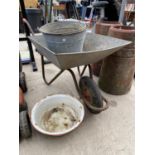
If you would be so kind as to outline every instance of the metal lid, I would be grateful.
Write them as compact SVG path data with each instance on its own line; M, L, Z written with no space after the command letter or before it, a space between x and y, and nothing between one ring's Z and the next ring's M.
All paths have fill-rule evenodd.
M46 34L61 35L65 35L78 33L83 31L86 30L86 26L85 23L78 21L57 21L59 22L49 23L43 26L39 29L39 31Z

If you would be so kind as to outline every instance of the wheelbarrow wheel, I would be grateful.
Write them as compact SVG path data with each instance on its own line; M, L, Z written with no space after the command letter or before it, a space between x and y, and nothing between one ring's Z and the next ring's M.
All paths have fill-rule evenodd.
M93 80L86 76L85 76L81 78L79 84L80 89L81 93L81 94L86 105L89 111L95 114L99 113L103 110L100 110L100 108L103 108L103 99L99 89L96 84ZM88 106L89 103L92 106ZM89 107L95 107L94 109ZM98 109L98 110L95 109L99 108Z
M20 86L24 93L25 92L27 91L27 86L25 77L25 73L24 72L20 72L19 83Z
M32 136L32 131L30 121L28 114L28 112L27 111L23 111L19 113L19 129L20 131L19 132L22 138L27 138Z

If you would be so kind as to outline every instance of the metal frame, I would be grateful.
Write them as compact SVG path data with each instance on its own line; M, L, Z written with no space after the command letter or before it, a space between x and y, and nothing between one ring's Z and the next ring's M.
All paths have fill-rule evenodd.
M93 78L93 72L90 64L86 65L83 67L82 73L81 71L80 73L80 68L78 67L79 76L82 77L87 67L88 67L89 71L89 76L92 80Z
M80 89L77 81L76 76L72 69L68 69L62 70L62 69L48 82L46 79L44 63L44 57L45 56L41 55L41 62L42 74L44 82L48 85L49 85L55 81L65 70L69 71L69 72L71 75L73 79L75 86L76 89L79 95L79 96L90 109L95 111L98 112L104 111L108 109L109 107L109 103L107 99L106 99L102 96L103 101L105 102L105 106L101 107L103 108L98 108L91 105L89 103L82 95L80 91ZM89 71L89 75L92 80L93 76L91 66L89 63L87 66L86 64L83 68L82 72L80 72L80 70L79 66L77 67L79 75L81 76L79 77L82 77L87 67L88 67Z
M62 69L49 81L47 81L45 73L45 68L44 64L45 65L44 61L44 57L45 56L41 55L41 61L42 75L44 82L48 85L49 85L55 81L65 70L69 71L69 72L72 76L75 86L76 89L80 97L81 97L81 95L77 80L75 74L72 69L69 68L69 69L62 70ZM80 72L80 68L78 67L77 66L78 72L80 77L82 77L87 67L88 67L89 71L89 75L91 79L93 79L93 75L92 71L91 66L90 64L86 65L85 65L82 71L83 72Z
M36 64L33 52L33 50L31 42L28 37L29 35L30 37L30 33L29 29L25 23L24 24L26 35L26 37L24 38L19 38L19 41L27 41L28 46L30 54L30 61L32 65L33 71L37 71L38 70ZM21 11L22 13L23 19L24 17L27 21L27 16L25 10L25 5L23 0L20 0Z

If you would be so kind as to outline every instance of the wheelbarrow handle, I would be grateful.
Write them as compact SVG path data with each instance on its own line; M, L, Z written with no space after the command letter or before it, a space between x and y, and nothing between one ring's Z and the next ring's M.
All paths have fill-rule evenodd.
M32 34L34 37L34 32L30 24L27 19L23 18L22 21L25 23Z

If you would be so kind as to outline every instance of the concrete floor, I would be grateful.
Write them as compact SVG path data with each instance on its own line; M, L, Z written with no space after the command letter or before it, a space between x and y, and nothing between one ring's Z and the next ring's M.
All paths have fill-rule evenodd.
M105 93L101 91L106 98L117 102L117 106L113 107L111 106L108 110L101 113L97 115L93 115L86 110L86 114L83 123L74 131L64 136L60 137L50 137L43 135L39 133L33 129L33 134L32 138L21 141L19 145L19 151L20 155L133 155L134 153L134 100L135 94L134 89L134 83L131 90L128 94L120 96L110 95ZM25 72L28 89L28 91L25 95L25 97L29 107L29 114L36 102L37 102L47 95L60 93L69 94L78 98L78 95L75 88L71 75L67 71L62 74L52 85L48 86L44 84L41 73L40 56L35 51L35 56L38 69L38 72L32 72L32 69L31 65L23 65L23 71ZM50 75L49 78L53 75L56 74L59 69L52 64L46 65L47 74ZM94 79L97 83L98 78L94 76ZM76 74L78 79L77 69L74 69ZM86 76L88 73L86 71Z

